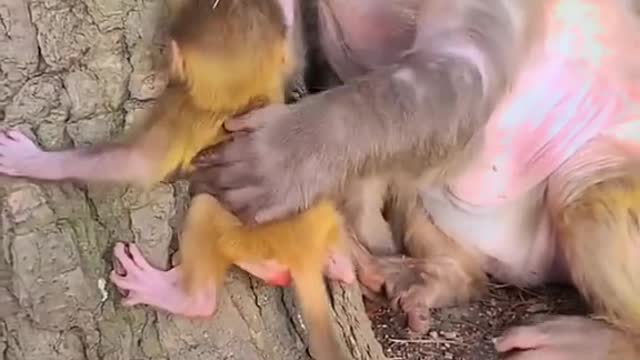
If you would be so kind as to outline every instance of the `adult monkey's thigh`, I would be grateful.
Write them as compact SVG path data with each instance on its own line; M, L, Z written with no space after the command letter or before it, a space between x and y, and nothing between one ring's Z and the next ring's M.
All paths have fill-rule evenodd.
M564 316L551 318L532 326L515 328L508 331L498 343L498 349L503 350L513 346L530 348L518 355L525 359L543 356L550 359L636 359L640 354L640 339L637 332L640 327L640 263L637 258L640 253L640 162L630 156L618 142L599 138L589 144L550 178L548 199L556 229L559 248L572 281L592 307L596 317L603 320ZM597 161L605 158L609 161L603 166Z
M558 214L557 225L560 247L565 255L574 284L589 301L598 315L603 315L615 323L627 325L640 329L640 250L640 169L637 162L625 171L586 189L583 194L563 208Z

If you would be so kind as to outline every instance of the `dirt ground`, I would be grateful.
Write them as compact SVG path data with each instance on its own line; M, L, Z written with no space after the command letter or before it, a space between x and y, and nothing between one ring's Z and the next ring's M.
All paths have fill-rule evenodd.
M525 290L502 285L492 284L488 294L482 299L465 306L434 311L432 329L423 337L413 337L406 332L403 316L387 308L370 309L370 315L374 324L374 331L378 339L382 344L386 356L391 360L488 360L499 359L492 346L492 339L498 336L509 326L517 325L534 315L555 314L586 314L586 308L579 296L573 289L560 287L549 287L531 290Z

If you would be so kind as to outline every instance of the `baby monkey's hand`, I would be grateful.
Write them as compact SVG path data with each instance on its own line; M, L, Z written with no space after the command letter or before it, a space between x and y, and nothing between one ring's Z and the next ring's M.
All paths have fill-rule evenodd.
M62 166L56 153L44 151L23 133L17 130L0 131L0 173L15 177L21 177L51 180L60 179Z

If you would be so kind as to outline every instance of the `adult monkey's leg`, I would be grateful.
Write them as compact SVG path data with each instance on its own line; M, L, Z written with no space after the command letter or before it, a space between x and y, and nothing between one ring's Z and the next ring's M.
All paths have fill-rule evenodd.
M607 154L606 158L612 166L597 169L589 167L590 163L578 160L571 162L550 179L549 202L556 225L560 251L574 284L589 302L599 320L577 317L555 317L535 325L510 329L497 343L498 349L504 351L520 348L525 350L515 354L511 359L604 359L628 360L640 358L640 271L640 170L638 161L626 160L627 154L617 143L598 143L591 152L584 151L576 155L585 159L591 156L595 164L598 153ZM578 172L574 164L579 164L585 172Z

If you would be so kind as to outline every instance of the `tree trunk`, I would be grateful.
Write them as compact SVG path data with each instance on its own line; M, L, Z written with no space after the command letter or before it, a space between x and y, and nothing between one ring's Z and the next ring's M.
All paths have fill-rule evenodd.
M122 308L118 294L108 280L112 247L116 241L135 241L154 265L166 268L187 202L184 184L161 185L146 193L123 187L38 184L3 178L0 188L2 192L0 267L0 359L12 360L147 359L307 359L304 331L290 290L268 287L238 271L232 271L220 299L220 309L213 319L192 321L143 308ZM0 0L0 118L3 128L18 127L31 130L46 149L93 143L114 137L141 115L163 87L163 77L153 72L152 61L159 52L162 32L156 30L166 13L166 4L159 0ZM379 344L375 341L358 289L331 284L338 331L354 359L384 359Z

